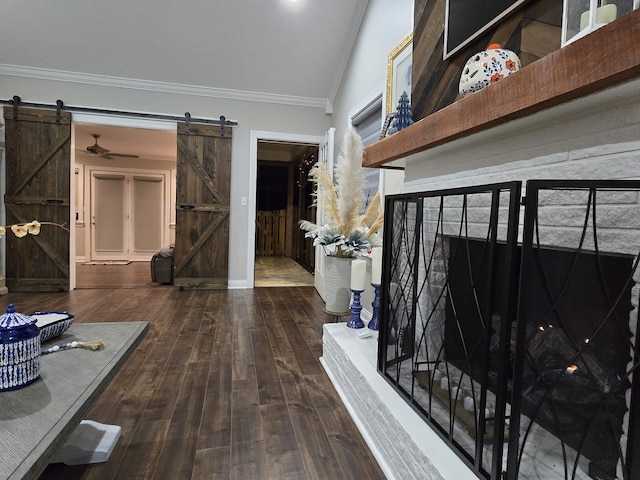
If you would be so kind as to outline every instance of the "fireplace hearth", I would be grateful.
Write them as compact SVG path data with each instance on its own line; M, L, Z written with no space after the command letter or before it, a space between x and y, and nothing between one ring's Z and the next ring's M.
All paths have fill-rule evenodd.
M640 478L640 461L633 462L640 408L632 409L640 381L634 381L633 373L640 360L637 335L640 232L625 227L640 220L637 198L640 192L639 181L528 181L522 201L520 182L394 196L387 198L385 234L384 284L378 367L382 374L481 478L514 479L582 478L587 479Z

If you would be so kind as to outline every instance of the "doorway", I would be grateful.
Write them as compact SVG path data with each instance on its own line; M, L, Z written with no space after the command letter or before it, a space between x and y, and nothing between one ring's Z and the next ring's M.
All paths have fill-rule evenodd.
M314 284L314 276L309 270L309 264L304 268L296 258L296 241L301 247L300 234L305 241L303 233L297 227L300 211L310 205L311 199L302 208L299 202L299 172L300 162L304 157L308 162L312 153L317 159L317 150L324 137L302 135L251 131L251 169L249 177L249 188L253 194L249 198L249 209L255 213L248 215L247 287L277 285L289 286ZM277 227L280 233L273 233L274 237L282 239L280 250L270 247L272 252L278 251L283 253L265 255L262 244L266 229L274 232ZM271 209L277 213L261 214L261 210ZM263 223L269 214L269 223Z
M307 177L310 169L317 162L318 146L313 144L267 140L259 140L258 145L257 186L256 191L255 286L313 286L314 248L310 239L306 239L297 225L300 218L315 219L315 210Z
M75 207L75 243L73 247L72 266L73 288L130 288L154 286L150 274L150 261L154 253L175 242L175 210L176 146L176 122L94 115L74 115L72 130L72 172L75 171L75 189L72 188L72 203ZM104 153L88 150L95 144L109 151Z

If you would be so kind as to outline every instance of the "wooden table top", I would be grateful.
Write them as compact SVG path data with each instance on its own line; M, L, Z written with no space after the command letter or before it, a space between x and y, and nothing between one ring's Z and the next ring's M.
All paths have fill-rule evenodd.
M41 378L32 384L18 390L0 393L0 443L2 450L0 457L0 480L11 479L37 479L47 465L51 457L70 435L94 402L110 382L147 331L149 322L113 322L109 323L74 323L65 334L45 344L44 347L74 341L91 341L102 340L105 344L105 349L98 351L76 348L41 356Z

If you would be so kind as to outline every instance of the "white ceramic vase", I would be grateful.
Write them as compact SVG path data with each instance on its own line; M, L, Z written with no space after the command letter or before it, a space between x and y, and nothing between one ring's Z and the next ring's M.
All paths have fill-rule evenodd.
M325 272L324 276L325 284L325 294L326 304L325 308L328 313L335 315L348 314L350 310L350 304L351 292L350 288L351 274L351 258L347 258L328 256L325 259Z

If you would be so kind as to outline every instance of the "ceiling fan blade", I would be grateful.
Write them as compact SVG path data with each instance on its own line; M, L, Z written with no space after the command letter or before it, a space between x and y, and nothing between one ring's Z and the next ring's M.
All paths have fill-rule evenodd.
M100 146L97 143L93 145L88 147L87 146L87 151L92 154L95 155L100 155L107 154L111 151L107 149Z
M139 158L139 156L134 154L126 154L114 153L108 152L110 153L103 154L102 157L105 158L116 158L114 157L123 158Z

